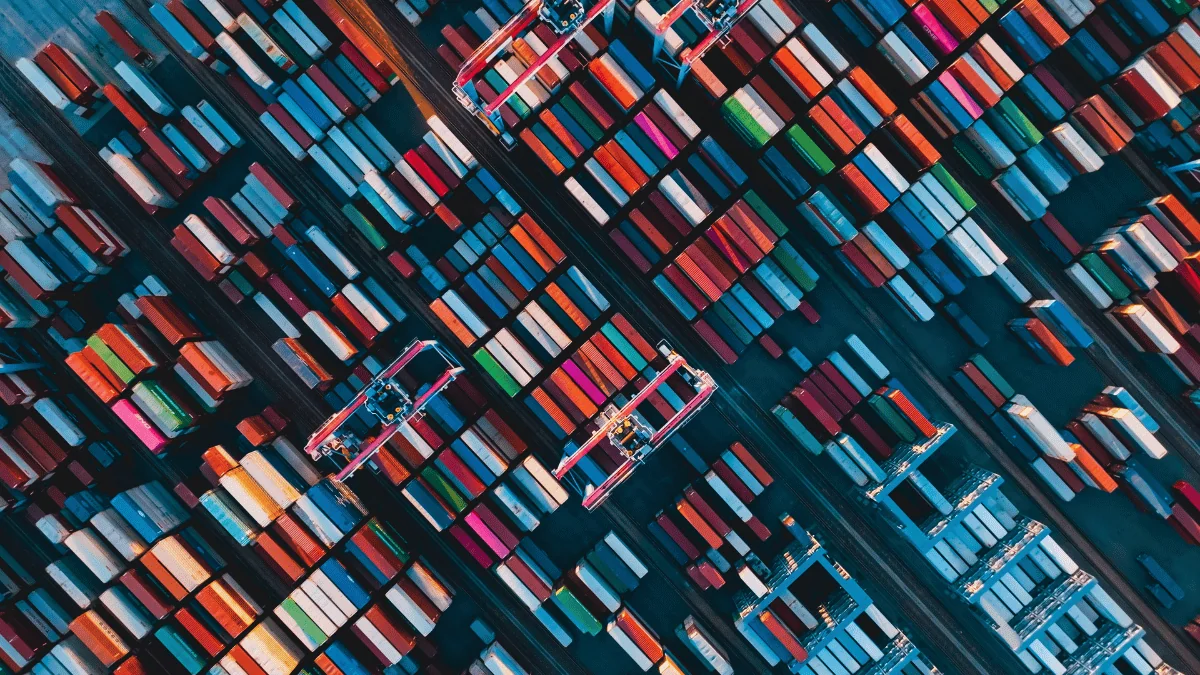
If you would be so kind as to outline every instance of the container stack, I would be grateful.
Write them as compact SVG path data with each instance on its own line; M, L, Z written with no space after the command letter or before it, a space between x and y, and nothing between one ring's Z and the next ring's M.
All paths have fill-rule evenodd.
M646 526L651 534L677 563L682 566L691 580L703 590L724 587L735 563L751 552L751 543L768 539L771 531L751 511L749 506L775 480L743 443L735 442L704 472L704 481L690 484Z
M860 487L887 481L894 467L906 467L911 455L919 455L944 441L946 430L934 424L867 346L857 336L851 335L846 341L845 353L835 351L815 367L796 347L789 350L789 356L806 374L805 378L771 410L801 447L813 454L829 456L848 478Z
M1194 324L1200 317L1196 309L1200 300L1200 260L1194 250L1200 240L1200 224L1177 197L1169 195L1147 202L1104 232L1090 245L1082 247L1053 219L1046 219L1048 248L1070 256L1067 274L1079 288L1126 336L1138 351L1157 354L1186 385L1193 387L1200 383L1200 343L1196 341Z
M85 476L91 475L88 467L111 464L116 452L105 442L80 408L77 400L50 392L46 387L49 383L39 378L29 377L26 372L20 382L35 385L36 390L30 392L26 400L6 404L6 423L0 431L0 481L18 495L28 495L39 488L58 471ZM5 510L12 504L7 498L1 502Z
M690 614L675 630L676 635L692 653L698 659L712 672L722 675L733 675L734 671L728 656L724 651Z
M389 482L398 487L410 504L438 531L447 531L485 568L494 562L493 556L506 557L516 539L532 531L567 499L567 493L536 458L528 453L529 445L497 411L487 406L483 395L464 377L460 377L441 395L432 399L423 418L413 420L392 437L370 461ZM362 425L361 437L371 434L369 425Z
M371 516L353 492L332 478L322 478L280 430L286 425L272 409L243 425L248 431L265 423L275 435L268 443L262 429L250 435L261 444L236 460L222 445L205 451L199 477L179 488L193 509L204 508L237 544L249 547L290 591L260 624L278 632L290 649L285 670L290 672L313 652L316 664L327 672L365 672L398 664L412 670L429 646L423 642L452 600L453 593L437 574L390 526Z
M612 132L631 149L651 147L672 158L687 143L684 132L699 132L694 124L666 92L656 89L654 78L620 41L614 41L603 55L583 58L591 78L582 78L571 83L554 103L539 112L536 120L518 133L519 139L556 175L564 175L580 163L618 205L623 202L622 196L636 190L614 184L623 177L621 164L633 164L644 158L635 150L632 154L611 140L602 147L617 153L614 157L601 150L589 158L584 157ZM644 99L648 99L641 110L624 126L619 125ZM549 95L536 102L538 109L549 101ZM639 162L644 172L651 167Z
M802 215L824 241L838 249L838 255L858 280L869 287L887 287L913 317L927 321L934 316L933 308L965 289L961 277L996 276L1008 291L1023 302L1028 292L1005 267L1007 256L968 214L976 204L939 162L939 152L862 69L853 65L813 27L799 23L803 28L774 52L771 58L774 69L761 71L739 90L733 88L751 72L737 65L764 61L767 52L752 50L737 41L706 56L695 78L708 93L721 100L722 114L741 138L762 155L759 163L798 207Z
M713 221L695 216L714 211L710 203L683 174L678 182L666 183L675 176L669 174L645 203L638 206L609 235L672 304L726 363L732 363L756 340L774 357L782 355L778 346L766 332L787 311L798 310L814 321L817 315L804 298L815 289L819 275L784 236L789 230L775 212L752 190L748 190ZM691 191L691 195L674 191L680 184ZM689 219L687 213L697 205L701 211ZM719 194L715 201L725 201Z
M0 193L0 272L7 283L0 286L0 328L28 328L47 318L60 336L71 336L76 322L73 312L58 309L53 301L66 297L106 274L112 265L128 253L128 247L95 212L81 203L50 166L18 158L10 162L8 176L10 187Z
M1067 366L1074 361L1074 356L1070 353L1069 348L1086 349L1094 343L1094 339L1086 328L1064 303L1056 299L1032 301L1025 307L1032 317L1008 321L1009 328L1025 342L1039 359L1047 363Z
M48 651L58 648L60 653L65 649L56 645L69 630L71 615L64 607L65 600L55 589L55 584L39 584L30 570L6 553L0 563L0 618L6 627L5 635L0 636L0 666L13 673L22 671L46 656Z
M215 411L228 393L248 386L253 379L239 361L217 340L204 338L191 319L178 308L167 290L154 277L149 277L134 292L122 297L117 313L127 320L122 324L105 323L84 341L76 340L66 360L67 365L145 446L157 454L166 451L171 440L194 430L204 414Z
M74 53L53 42L49 42L35 53L32 59L22 57L16 61L16 68L50 104L65 114L86 118L91 117L102 104L105 97L90 70Z
M204 200L205 216L190 214L175 229L171 244L204 279L216 284L231 303L240 304L250 300L284 336L273 345L275 351L310 388L326 388L333 379L309 349L321 345L341 363L352 365L375 344L381 335L408 316L374 278L363 275L317 218L284 189L274 175L257 163L252 163L242 188L227 200L214 196Z
M113 171L118 180L148 213L154 214L165 208L174 208L183 197L193 191L197 181L214 170L233 149L244 145L244 140L209 102L202 100L194 106L178 106L161 87L138 67L124 60L113 68L129 90L125 91L111 82L101 88L107 98L134 131L122 130L100 150L100 155Z
M737 576L746 586L735 594L735 628L770 665L786 664L791 670L821 672L834 666L848 669L888 672L938 672L910 641L875 605L867 593L839 564L829 558L826 549L789 515L783 514L780 519L793 538L782 551L767 562L758 559L737 563Z
M476 162L436 118L429 122L434 129L418 147L402 152L396 149L363 114L396 82L382 55L362 35L322 1L291 0L270 14L255 6L234 17L217 6L205 5L205 21L212 20L224 28L215 38L222 54L217 62L232 61L238 68L226 78L257 114L261 123L296 160L310 159L314 174L349 205L347 214L376 248L383 249L379 227L403 233L428 220L439 220L452 229L460 225L443 201ZM349 42L338 39L342 32Z
M653 94L632 113L612 105L606 108L597 101L588 107L577 101L566 106L568 110L586 110L590 120L563 127L562 136L549 139L548 152L558 152L554 159L557 164L546 163L556 175L564 176L566 188L597 223L603 225L637 197L637 193L663 175L667 165L680 156L692 155L691 145L701 132L694 121L666 91L656 88ZM689 161L701 173L699 177L712 182L718 191L725 182L741 183L744 178L734 162L714 140L705 136L703 153ZM573 94L569 90L558 105L569 102ZM533 125L532 131L537 132L541 126ZM538 156L546 160L544 153L538 152Z
M1067 663L1085 673L1121 660L1134 669L1151 670L1164 662L1143 639L1144 633L1097 583L1061 548L1045 525L1021 515L1000 489L1005 479L983 469L969 466L952 478L937 470L924 473L945 440L957 432L953 425L927 421L938 436L919 444L899 445L874 479L861 481L863 498L878 505L885 517L948 584L954 595L979 611L980 617L1033 673L1045 669L1065 673ZM1071 443L1036 410L1025 397L1017 395L986 360L977 355L955 373L954 379L980 404L1015 445L1023 442L1035 471L1040 464L1053 477L1058 475L1046 462L1074 460ZM848 475L868 472L867 466L833 458ZM1104 394L1116 400L1128 400L1123 392L1113 389ZM775 579L778 575L764 569L757 577ZM792 654L784 640L778 655ZM761 635L772 634L768 620ZM789 561L804 558L798 552L788 557ZM764 587L755 594L769 598ZM910 408L920 404L910 399ZM806 534L799 541L811 541Z
M964 392L993 422L1006 440L1019 452L1030 467L1056 495L1065 501L1069 501L1084 487L1079 476L1093 474L1098 477L1102 472L1088 453L1078 453L1078 448L1050 423L1036 406L1026 396L1018 394L986 357L976 354L956 370L952 378ZM1101 479L1097 486L1111 482ZM1077 486L1080 490L1071 490L1071 485Z
M48 620L62 638L35 661L49 672L109 672L132 675L183 668L194 673L206 661L203 652L212 634L206 624L238 632L229 621L238 616L253 617L256 606L253 599L225 569L227 564L200 533L188 523L188 512L165 487L155 481L102 498L96 491L79 491L66 497L60 511L47 513L36 507L29 512L39 530L52 543L70 554L47 565L46 572L74 606Z
M1197 33L1186 4L1165 2L1104 6L1095 3L1025 2L1014 3L971 2L968 13L956 6L952 15L891 2L835 4L835 12L863 46L874 45L910 85L927 84L914 101L932 127L945 138L956 135L955 147L977 172L989 179L1025 220L1036 220L1045 212L1047 197L1062 191L1072 176L1098 169L1104 156L1118 151L1135 138L1151 149L1174 147L1177 159L1192 159L1186 129L1194 119L1193 106L1179 104L1200 82ZM979 32L990 16L999 16L998 25L984 33ZM943 58L953 54L961 55L948 66Z
M1136 455L1144 455L1151 459L1162 459L1169 451L1153 434L1160 426L1128 391L1119 387L1108 387L1083 409L1081 415L1067 424L1063 435L1071 444L1076 456L1069 465L1076 477L1067 476L1063 481L1067 489L1077 493L1088 486L1112 493L1120 486L1139 509L1150 512L1169 520L1179 529L1192 523L1187 513L1181 510L1177 516L1172 501L1166 490L1147 470Z

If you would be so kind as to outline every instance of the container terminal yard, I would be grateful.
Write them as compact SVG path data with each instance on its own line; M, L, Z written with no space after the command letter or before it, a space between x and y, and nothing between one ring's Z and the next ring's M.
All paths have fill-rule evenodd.
M55 0L0 3L0 240L0 673L156 675L472 673L1200 674L1200 148L1200 16L1188 3L1163 0L636 0Z

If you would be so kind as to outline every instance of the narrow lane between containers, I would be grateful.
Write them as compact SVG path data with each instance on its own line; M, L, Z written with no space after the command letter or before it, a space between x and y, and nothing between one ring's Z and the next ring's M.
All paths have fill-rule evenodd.
M427 65L436 58L427 53L409 26L400 21L389 8L366 9L356 2L352 8L340 2L341 8L389 57L400 76L429 98L443 120L469 147L476 156L491 167L511 191L528 205L535 204L540 208L530 210L536 216L539 211L555 214L555 223L588 222L586 217L560 193L537 188L524 174L502 170L512 162L503 153L494 139L487 135L477 121L467 115L440 82L450 77L435 75ZM921 617L930 629L925 633L941 635L957 652L958 672L986 671L975 655L979 646L968 648L954 628L960 622L939 599L933 599L928 588L914 589L896 570L907 570L911 577L921 578L898 559L884 560L880 555L890 555L890 549L878 540L879 533L861 523L851 523L846 516L853 508L843 496L820 476L816 476L823 494L819 507L804 495L796 496L812 510L830 517L827 527L841 532L839 547L878 564L868 567L867 574L882 574L886 579L876 577L876 583L890 589L893 598L908 598L904 611L911 618ZM568 227L565 237L586 252L592 260L611 266L592 277L608 279L605 285L621 289L644 318L639 323L653 325L660 334L672 336L690 354L709 356L699 341L686 330L668 330L656 314L641 298L654 292L642 288L635 290L618 279L612 270L625 269L621 263L612 261L606 248L595 249L577 230ZM789 454L778 444L774 426L764 427L765 413L726 375L724 385L731 398L737 399L732 425L737 428L754 431L756 444L786 458ZM794 478L808 489L812 484L814 466L806 473L792 467ZM835 509L832 500L845 501L845 505ZM974 630L979 622L970 621L968 625ZM364 21L362 11L373 16ZM864 537L872 537L872 544L865 543ZM720 375L725 369L720 366L715 374ZM745 410L755 410L757 417L750 414ZM919 601L916 594L926 596Z
M384 280L401 295L414 313L420 316L429 332L439 334L442 344L449 348L469 370L477 369L475 362L458 347L458 341L430 311L426 302L416 294L410 284L374 250L370 248L348 221L331 196L299 162L286 153L284 149L257 121L241 101L216 74L182 53L170 36L164 34L139 0L125 0L125 4L151 29L196 80L213 102L240 125L249 141L267 157L270 166L279 170L286 186L322 216L323 222L346 237L340 240L355 264ZM632 532L628 527L629 520L613 508L606 511L614 526L639 544L640 549L670 583L672 588L712 632L719 634L737 649L741 660L758 668L765 668L765 663L735 634L727 621L721 621L709 604L692 589L679 569L667 563L665 558L648 543L648 538L634 527ZM528 428L536 430L542 447L556 447L555 443L532 417L530 412L514 404L484 372L475 382L487 391L489 400L507 414L524 420ZM553 656L545 649L544 644L558 645L556 641L534 639L527 627L530 617L522 613L506 612L508 621L520 628L532 645L544 653L546 663L560 669L567 663L575 667L568 672L582 672L576 660L567 653ZM471 570L464 572L486 590L489 601L497 602L496 593ZM441 538L435 543L462 568L468 568ZM539 623L534 632L543 630Z

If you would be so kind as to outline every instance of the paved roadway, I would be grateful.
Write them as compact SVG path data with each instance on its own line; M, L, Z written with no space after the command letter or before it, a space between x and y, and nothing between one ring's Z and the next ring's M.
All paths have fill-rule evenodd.
M316 213L329 228L344 235L339 241L343 249L358 267L374 276L401 296L403 304L424 324L426 334L436 334L467 368L478 374L473 380L508 417L525 420L525 429L536 430L540 436L534 446L553 449L558 446L530 412L502 392L488 376L477 369L475 362L457 340L433 314L415 287L401 276L380 254L368 245L342 213L338 204L308 168L290 156L259 122L242 100L212 71L184 53L160 30L140 0L126 0L125 4L146 24L155 28L157 34L200 85L207 98L232 119L250 143L267 158L266 165L278 170L285 187ZM733 647L735 658L757 670L765 668L766 664L703 599L678 566L672 564L652 543L644 530L637 527L614 506L604 510L612 525L642 557L666 579L677 601L689 607L701 625ZM517 603L509 591L491 575L479 574L476 565L452 549L445 537L434 537L436 544L468 574L479 578L479 583L491 587L490 595L503 595L517 611L507 613L508 622L519 628L533 645L545 648L540 656L543 667L564 672L581 672L577 660L555 642L536 619Z

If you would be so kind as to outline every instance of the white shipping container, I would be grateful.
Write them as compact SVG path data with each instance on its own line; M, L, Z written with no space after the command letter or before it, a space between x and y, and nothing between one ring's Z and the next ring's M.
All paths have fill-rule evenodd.
M423 636L427 636L431 633L435 626L434 620L423 612L420 608L398 584L389 589L386 594L387 598L405 618L414 629Z
M1065 462L1071 462L1075 456L1073 450L1038 409L1032 405L1025 396L1017 394L1011 403L1007 404L1002 408L1011 421L1026 434L1030 441L1037 445L1043 453Z
M461 162L469 168L475 168L479 163L461 142L437 116L432 116L427 119L427 123L432 131L449 147Z
M452 602L453 594L441 579L420 560L416 560L404 573L434 606L441 611L446 611Z
M129 524L118 512L110 508L101 511L92 517L89 522L96 531L126 560L131 562L148 549L148 544Z
M364 175L368 172L376 170L375 166L372 164L368 158L346 134L339 127L332 127L328 133L329 137L347 157Z
M275 86L275 82L249 55L232 37L229 33L223 32L215 36L216 43L231 57L247 78L264 90L270 90Z
M772 45L777 45L785 39L788 33L778 24L772 19L771 14L767 13L764 9L756 5L747 15L747 16L754 25Z
M136 639L140 640L149 633L154 621L152 618L123 586L115 585L100 594L99 599L109 613Z
M287 337L295 338L297 339L301 337L301 332L282 312L269 297L260 292L256 292L252 297L256 305L265 312Z
M114 71L151 110L161 115L168 116L173 115L175 111L175 105L162 89L136 67L125 61L121 61L114 67Z
M183 224L200 242L204 247L216 260L224 265L231 265L239 259L220 239L204 220L194 214L190 214L184 217Z
M160 184L146 173L142 167L131 159L122 155L111 154L104 158L109 167L126 183L140 200L147 204L167 208L173 208L178 204L171 196L167 194Z
M412 186L423 199L431 206L436 206L440 201L440 199L411 166L402 158L394 164L397 170Z
M1133 222L1120 229L1120 233L1138 250L1150 266L1157 272L1166 272L1175 269L1179 263L1145 225L1140 222Z
M75 113L79 108L76 104L72 103L66 96L34 62L27 58L20 58L14 63L17 69L51 105L60 110L70 113Z
M4 245L4 250L10 255L33 280L39 287L48 292L52 292L59 288L65 280L59 278L52 267L45 261L23 240L17 240Z
M894 32L889 32L881 38L876 47L887 60L898 72L907 84L914 85L928 75L929 71Z
M1073 263L1065 269L1067 275L1098 309L1105 309L1113 305L1114 301L1112 297L1108 295L1085 268L1080 263Z
M391 322L359 288L352 284L348 284L341 290L347 299L367 320L375 329L381 332L385 331L391 326Z
M1167 455L1167 449L1144 425L1138 417L1130 410L1123 408L1109 408L1095 412L1098 417L1108 420L1121 430L1123 438L1149 456L1155 459L1161 459Z
M365 173L365 181L379 196L388 207L392 209L399 218L406 222L410 222L417 216L414 211L389 181L382 176L378 171L373 170Z
M648 671L654 664L645 653L640 650L630 637L625 634L625 633L615 621L610 621L606 627L606 631L614 640L630 657L641 671Z

